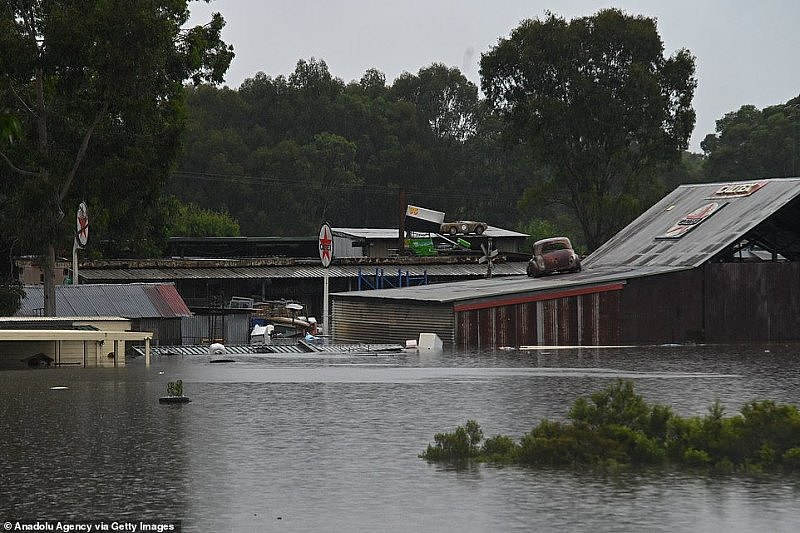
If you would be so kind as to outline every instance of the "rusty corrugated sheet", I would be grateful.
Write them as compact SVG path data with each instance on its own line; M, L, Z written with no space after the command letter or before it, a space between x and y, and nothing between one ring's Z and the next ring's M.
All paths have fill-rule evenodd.
M160 284L151 286L145 288L146 292L160 312L162 317L171 317L190 316L191 312L173 284Z
M800 340L800 263L727 263L706 265L704 269L706 301L705 316L706 334L708 342L771 342Z
M100 280L115 281L167 281L187 279L218 279L323 278L326 270L321 266L299 265L297 266L270 266L256 267L248 266L234 267L184 268L84 268L80 270L80 278L92 281ZM464 263L417 265L393 265L389 264L379 267L385 276L396 276L399 270L412 276L481 276L485 274L486 267L477 263ZM493 271L496 276L525 275L527 262L507 262L494 264ZM327 270L330 278L352 278L358 276L359 267L355 265L332 266ZM378 268L371 266L361 266L363 276L374 276Z
M463 349L475 348L481 349L530 345L598 345L619 344L619 322L620 293L623 289L622 283L585 289L559 292L524 298L499 300L493 305L489 302L477 304L455 305L457 345Z
M703 289L703 272L701 268L679 272L629 280L622 294L622 304L621 326L623 343L683 343L689 341L699 342L704 340L703 311L704 300Z

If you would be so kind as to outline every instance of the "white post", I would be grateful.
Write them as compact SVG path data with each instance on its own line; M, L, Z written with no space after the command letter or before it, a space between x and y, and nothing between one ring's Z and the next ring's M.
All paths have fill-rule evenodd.
M324 334L330 338L329 323L329 269L325 267L324 271L323 312L323 330Z
M77 255L78 245L76 238L73 243L73 254L72 258L73 262L73 275L72 284L77 286L78 282L78 253Z
M145 363L146 367L150 367L151 349L150 342L150 338L145 338Z

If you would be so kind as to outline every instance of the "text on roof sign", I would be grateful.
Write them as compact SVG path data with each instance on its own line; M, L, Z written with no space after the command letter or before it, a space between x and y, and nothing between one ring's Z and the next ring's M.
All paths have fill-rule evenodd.
M744 197L752 194L766 185L767 181L757 181L759 182L737 183L727 184L717 189L714 193L714 197L724 197L728 198L735 197Z

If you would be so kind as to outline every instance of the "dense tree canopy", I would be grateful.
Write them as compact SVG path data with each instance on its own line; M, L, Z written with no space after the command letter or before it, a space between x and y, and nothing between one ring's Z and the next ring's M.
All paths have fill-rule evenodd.
M4 162L0 174L12 208L2 214L15 222L1 224L12 231L5 239L17 239L45 258L45 313L54 313L51 267L57 250L69 247L74 230L73 209L81 198L89 202L94 237L113 235L121 251L147 253L156 200L177 153L184 115L183 81L220 82L234 52L219 39L224 22L217 13L208 25L182 30L189 16L187 0L111 0L104 2L27 0L1 4L0 18L0 99L20 120L23 134L19 142L1 151Z
M544 20L527 20L481 58L482 87L492 105L501 112L509 126L508 139L528 145L538 160L547 165L550 178L539 185L539 201L556 200L571 208L578 220L590 249L595 248L647 206L654 173L664 166L674 164L687 145L696 119L691 104L695 86L693 57L685 49L666 59L654 19L627 15L615 9L606 9L592 16L567 21L552 14Z
M707 135L701 145L707 157L704 168L709 179L719 180L742 179L752 179L766 177L791 177L800 176L800 95L783 104L767 107L761 110L751 105L742 106L739 110L727 114L716 122L716 133Z
M404 191L407 202L445 211L449 218L479 218L497 226L516 227L521 223L516 205L520 197L519 184L531 178L531 163L517 153L503 151L500 142L500 124L479 100L477 88L456 69L434 64L414 74L405 73L388 86L383 73L370 68L361 79L347 84L331 75L324 60L300 60L293 74L273 78L260 73L244 82L238 90L203 85L189 91L189 126L184 155L169 191L185 201L227 211L239 221L244 235L314 235L324 220L339 226L393 227L398 223L400 193Z

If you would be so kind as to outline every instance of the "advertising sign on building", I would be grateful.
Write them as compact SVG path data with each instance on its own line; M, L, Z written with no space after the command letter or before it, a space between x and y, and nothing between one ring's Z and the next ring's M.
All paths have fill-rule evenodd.
M658 239L676 239L682 237L727 204L721 204L717 202L711 202L687 214L672 226L663 234L655 238Z

